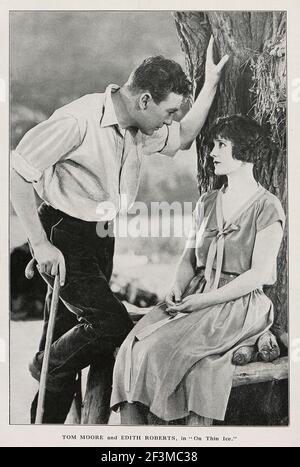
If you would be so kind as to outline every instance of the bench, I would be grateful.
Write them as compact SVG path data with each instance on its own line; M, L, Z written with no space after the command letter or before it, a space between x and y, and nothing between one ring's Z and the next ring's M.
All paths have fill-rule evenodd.
M86 424L107 424L110 413L109 406L111 387L111 376L114 363L113 357L105 369L101 369L95 366L91 365L88 376L84 401L82 401L80 389L74 400L71 410L71 419L73 423ZM281 357L271 362L255 362L242 366L236 366L233 381L233 388L261 383L276 382L288 379L288 370L289 366L288 357ZM133 321L137 322L148 310L126 303L126 306ZM213 420L195 415L189 418L189 425L200 426L212 426Z

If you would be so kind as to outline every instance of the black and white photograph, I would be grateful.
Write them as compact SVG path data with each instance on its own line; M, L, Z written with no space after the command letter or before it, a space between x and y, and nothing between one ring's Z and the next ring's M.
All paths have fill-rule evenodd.
M74 429L93 427L86 433L115 433L116 447L125 432L129 441L132 427L141 431L137 439L147 445L143 430L148 426L178 444L201 441L200 433L212 435L241 427L288 430L292 425L290 359L298 340L291 340L289 213L290 150L288 144L288 12L285 8L256 9L201 9L200 2L194 10L79 9L13 9L9 11L9 233L9 345L7 354L9 371L9 425L25 430L36 424Z

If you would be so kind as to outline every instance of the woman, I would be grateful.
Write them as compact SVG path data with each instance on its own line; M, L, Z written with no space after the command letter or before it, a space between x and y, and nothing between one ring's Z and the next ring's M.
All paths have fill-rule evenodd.
M177 420L188 416L188 423L196 416L203 417L203 425L209 419L224 420L235 367L232 363L232 355L240 346L252 345L271 327L273 320L273 305L263 291L262 286L276 282L276 260L282 238L285 216L279 200L255 181L253 167L261 152L265 139L260 126L248 117L234 115L219 119L212 127L210 133L213 146L210 154L216 175L227 177L227 183L219 190L213 190L202 195L195 208L192 231L177 269L174 284L163 305L156 307L137 323L120 348L115 365L111 405L114 410L120 407L122 424L146 424L148 411L165 421Z

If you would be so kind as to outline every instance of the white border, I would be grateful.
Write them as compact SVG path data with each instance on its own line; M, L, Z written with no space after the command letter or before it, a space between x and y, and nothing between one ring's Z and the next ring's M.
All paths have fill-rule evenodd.
M5 363L0 353L0 446L91 446L95 447L108 446L158 446L157 442L138 441L130 442L121 440L119 436L124 435L174 435L179 439L175 442L162 440L158 445L171 447L186 446L200 447L243 446L299 446L300 420L300 406L299 402L300 384L300 317L299 306L300 302L299 271L300 257L299 253L300 223L299 209L300 197L299 191L300 169L298 148L299 142L298 138L300 117L300 91L298 103L294 100L296 80L300 78L299 48L300 44L300 5L297 0L264 0L264 2L246 1L211 1L203 0L199 1L164 0L164 10L225 10L288 10L288 84L289 88L288 123L289 193L289 256L290 260L289 277L290 288L289 292L290 340L291 353L290 358L291 369L290 394L290 425L286 427L216 427L206 428L150 426L143 427L101 426L60 426L8 425L8 318L9 314L8 279L8 154L9 135L8 114L8 14L9 10L158 10L162 2L158 1L131 0L126 2L119 0L110 0L110 2L85 0L75 1L19 0L21 1L0 1L0 55L2 59L0 63L0 113L1 149L0 192L1 213L0 242L0 297L1 302L0 323L0 349L5 346ZM79 441L65 441L61 438L63 434L102 434L104 437L118 435L118 441ZM225 436L238 437L234 443L219 441L205 441L205 437L210 435L221 437ZM204 441L180 441L180 436L191 436L202 437Z

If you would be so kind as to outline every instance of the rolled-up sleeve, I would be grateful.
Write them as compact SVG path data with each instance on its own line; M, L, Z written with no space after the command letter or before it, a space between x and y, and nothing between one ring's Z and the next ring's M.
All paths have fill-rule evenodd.
M11 165L23 178L29 182L36 182L41 178L44 171L49 167L56 163L73 149L79 146L82 142L84 129L82 122L78 122L77 118L70 114L62 114L59 112L54 112L54 114L47 120L37 125L27 132L12 153Z
M180 148L180 123L173 121L171 125L165 125L160 129L155 132L150 136L145 138L143 146L143 153L146 155L151 155L157 153L171 157L175 156L175 155Z

